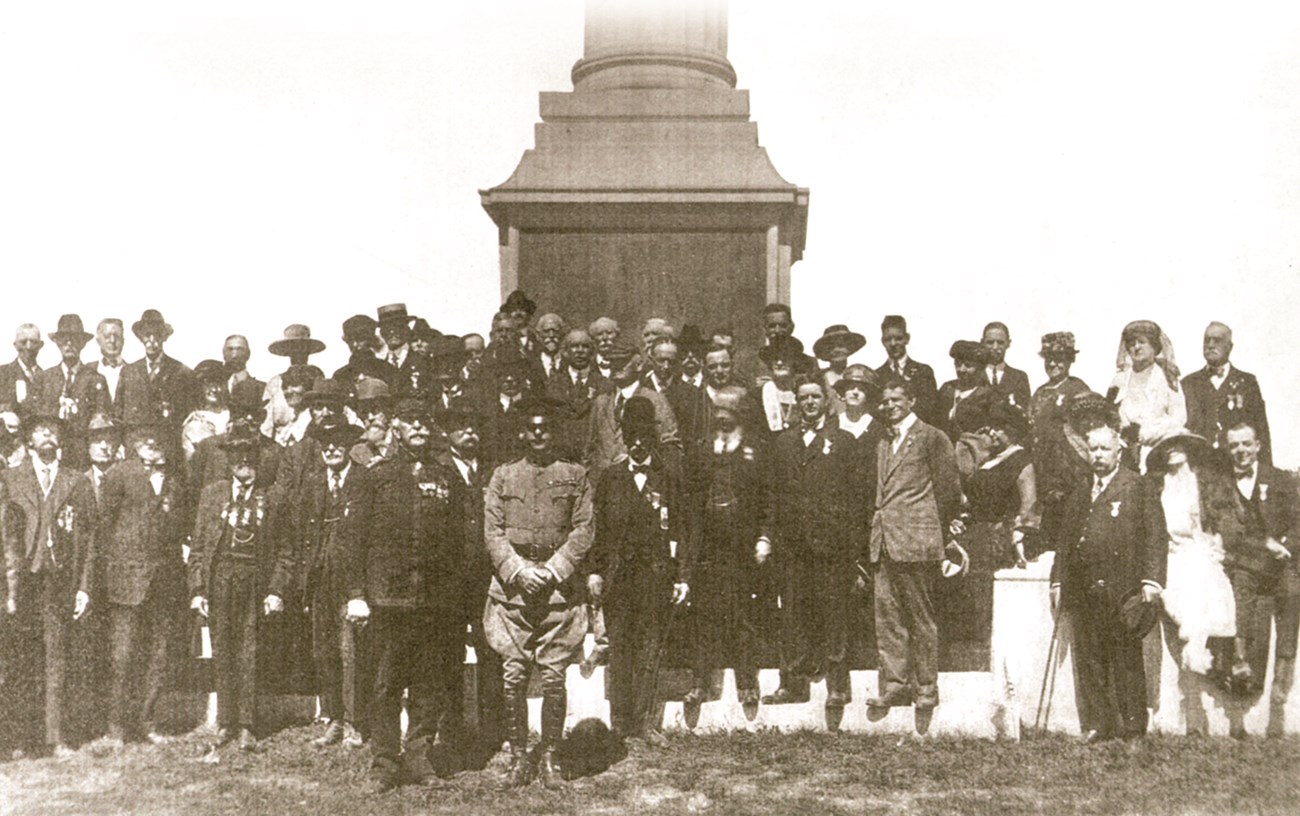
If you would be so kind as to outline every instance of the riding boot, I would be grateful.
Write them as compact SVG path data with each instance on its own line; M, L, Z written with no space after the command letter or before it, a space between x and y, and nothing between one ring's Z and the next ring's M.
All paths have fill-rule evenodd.
M503 711L506 734L510 746L511 760L507 778L508 787L522 787L528 784L530 773L527 751L529 733L528 722L528 712L526 692L522 687L505 690L503 698Z
M561 772L555 754L563 734L567 705L565 689L544 690L542 710L541 748L542 752L539 767L539 777L544 786L549 789L554 789L562 786Z

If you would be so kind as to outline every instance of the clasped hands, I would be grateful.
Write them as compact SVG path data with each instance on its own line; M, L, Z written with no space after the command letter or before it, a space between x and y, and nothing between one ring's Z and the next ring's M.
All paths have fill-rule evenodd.
M525 594L535 595L550 587L554 579L553 574L543 566L529 565L520 569L514 580L523 590Z

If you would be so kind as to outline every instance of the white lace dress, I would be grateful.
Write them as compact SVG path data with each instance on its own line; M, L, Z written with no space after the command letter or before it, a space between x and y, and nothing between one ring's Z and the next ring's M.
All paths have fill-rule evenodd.
M1211 666L1211 654L1206 643L1208 637L1227 637L1235 635L1235 605L1231 585L1222 565L1224 552L1221 536L1204 532L1201 526L1199 495L1195 474L1185 464L1180 470L1165 476L1161 496L1169 538L1166 586L1162 595L1163 609L1178 628L1179 638L1184 642L1180 663L1184 669L1200 673L1207 673Z

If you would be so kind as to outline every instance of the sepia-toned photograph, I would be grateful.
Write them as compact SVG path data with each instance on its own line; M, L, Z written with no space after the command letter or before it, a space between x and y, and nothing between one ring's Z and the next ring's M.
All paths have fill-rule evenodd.
M13 356L0 355L0 815L166 814L1262 814L1299 810L1300 472L1300 328L1300 6L1247 4L697 0L483 0L477 3L126 2L18 4L0 13L0 270L0 333L13 331Z

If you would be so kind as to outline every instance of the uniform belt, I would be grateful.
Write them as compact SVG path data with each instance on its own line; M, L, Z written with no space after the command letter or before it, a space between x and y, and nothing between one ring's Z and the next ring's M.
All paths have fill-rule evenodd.
M526 542L524 543L512 543L513 548L519 556L525 559L533 561L544 561L548 559L557 551L558 547L548 544Z

